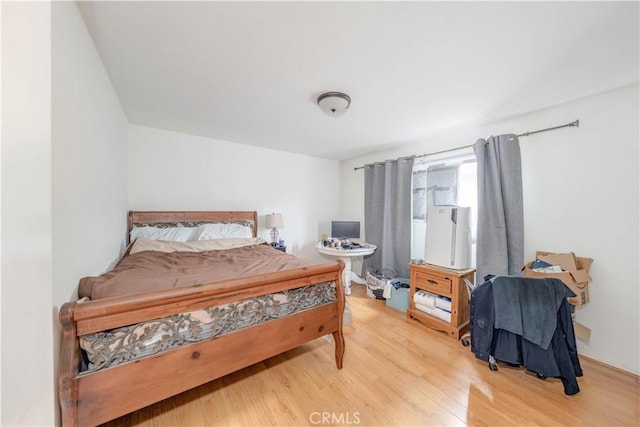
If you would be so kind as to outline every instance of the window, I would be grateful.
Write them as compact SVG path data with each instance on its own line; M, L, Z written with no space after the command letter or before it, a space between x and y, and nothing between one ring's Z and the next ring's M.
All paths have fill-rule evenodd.
M413 220L426 220L426 194L427 190L426 181L427 170L414 170L412 178L413 188L412 204Z
M472 265L475 265L475 245L477 209L477 173L475 156L471 149L463 149L447 153L447 157L439 156L427 156L414 162L412 186L413 193L412 202L412 258L424 259L424 252L427 212L428 206L447 205L469 206L471 210L472 260Z

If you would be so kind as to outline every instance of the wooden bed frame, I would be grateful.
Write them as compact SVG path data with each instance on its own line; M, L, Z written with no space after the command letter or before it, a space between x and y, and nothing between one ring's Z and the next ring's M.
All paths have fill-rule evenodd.
M338 370L342 368L344 345L342 326L345 302L342 281L343 263L338 262L291 270L122 297L116 297L78 304L74 302L65 303L60 310L59 317L62 326L58 378L62 426L98 425L208 382L276 355L327 334L332 334L335 342L335 359ZM325 281L334 281L336 285L336 302L243 329L212 339L186 345L91 373L79 375L81 355L78 336L190 311ZM129 212L129 232L135 224L186 222L225 222L248 221L254 224L253 231L254 237L257 226L257 212Z

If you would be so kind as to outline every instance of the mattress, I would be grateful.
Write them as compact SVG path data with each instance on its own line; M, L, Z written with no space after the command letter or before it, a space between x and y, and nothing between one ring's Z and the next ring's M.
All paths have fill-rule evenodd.
M80 298L86 297L92 300L123 296L182 287L305 267L313 264L312 262L275 250L262 239L222 239L184 243L180 242L152 241L145 239L138 239L128 248L123 257L112 270L99 276L82 278L79 284L78 293Z

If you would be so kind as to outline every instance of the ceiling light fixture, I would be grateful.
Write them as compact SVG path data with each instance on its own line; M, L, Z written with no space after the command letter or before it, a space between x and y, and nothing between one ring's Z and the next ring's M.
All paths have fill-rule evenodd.
M328 115L332 117L338 117L345 113L349 107L352 99L347 95L341 92L327 92L320 95L317 99L317 103L320 109Z

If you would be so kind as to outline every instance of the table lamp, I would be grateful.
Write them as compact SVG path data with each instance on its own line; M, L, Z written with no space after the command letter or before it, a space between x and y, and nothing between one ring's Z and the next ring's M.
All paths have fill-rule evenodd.
M283 228L283 224L282 215L279 213L273 213L265 216L265 228L271 228L271 243L274 247L278 245L278 228Z

